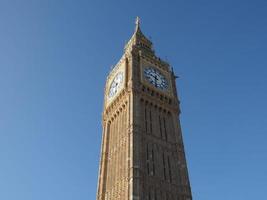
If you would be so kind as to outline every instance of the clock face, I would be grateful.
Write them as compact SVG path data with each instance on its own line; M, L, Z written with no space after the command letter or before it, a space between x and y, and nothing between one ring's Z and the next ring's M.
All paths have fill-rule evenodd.
M115 77L112 82L110 86L109 92L108 95L109 98L113 97L119 90L122 84L123 80L123 72L119 72Z
M148 67L144 69L144 76L148 81L150 83L157 88L161 89L162 90L166 90L168 87L168 83L166 79L159 71L154 68L150 67Z

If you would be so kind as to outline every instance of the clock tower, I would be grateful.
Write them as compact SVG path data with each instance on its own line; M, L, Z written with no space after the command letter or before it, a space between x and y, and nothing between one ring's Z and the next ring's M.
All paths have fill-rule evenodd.
M103 120L102 118L103 129L98 182L97 200L191 200L192 198L186 162L179 117L180 113L179 102L176 89L175 76L168 63L156 56L152 46L152 42L141 32L139 19L137 17L135 31L131 38L125 46L123 55L117 64L111 71L107 78L105 89Z

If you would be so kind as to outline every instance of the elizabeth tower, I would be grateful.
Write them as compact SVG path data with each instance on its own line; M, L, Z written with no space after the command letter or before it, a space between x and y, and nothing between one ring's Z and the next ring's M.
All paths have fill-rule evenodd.
M176 77L170 67L168 63L156 56L152 46L152 42L141 32L139 18L137 18L134 34L125 46L123 55L117 64L111 71L107 78L105 89L105 93L103 117L103 130L98 183L97 200L192 200L181 130L179 119L180 110L175 81Z

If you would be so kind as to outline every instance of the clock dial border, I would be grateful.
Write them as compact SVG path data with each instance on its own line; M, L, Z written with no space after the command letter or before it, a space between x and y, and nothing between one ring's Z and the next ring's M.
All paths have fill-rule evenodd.
M148 82L156 88L159 89L163 91L168 90L169 84L166 78L160 71L153 67L152 67L148 66L150 67L145 67L143 70L143 75Z
M113 98L121 89L123 83L124 77L124 73L120 71L121 72L116 73L116 74L113 78L110 85L109 84L108 95L107 93L108 97L109 98ZM117 85L113 85L114 84L115 84ZM117 84L116 83L117 81ZM113 91L114 90L116 91Z
M166 95L170 97L173 97L172 88L172 84L171 79L170 72L168 72L162 69L156 65L146 61L142 60L141 62L140 73L141 79L141 83L147 87L149 87L151 89L156 91L161 94ZM144 69L147 69L145 68L150 68L154 69L160 73L166 80L168 84L167 88L163 90L159 88L156 87L147 80L144 74Z
M112 71L111 71L106 84L105 94L105 101L107 106L116 98L125 87L126 85L126 64L125 62L121 62L120 64L114 67ZM117 91L114 95L110 97L109 94L111 86L111 85L116 77L119 73L122 73L123 79L121 84Z

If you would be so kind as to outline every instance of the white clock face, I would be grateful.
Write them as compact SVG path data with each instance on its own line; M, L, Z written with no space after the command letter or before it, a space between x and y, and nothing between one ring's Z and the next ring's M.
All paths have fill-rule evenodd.
M115 77L112 82L110 86L110 87L108 95L109 98L113 97L119 90L123 82L123 72L119 72Z
M148 81L150 83L155 87L160 89L162 90L166 90L168 87L168 83L166 79L159 71L154 68L150 67L148 67L144 69L144 76Z

